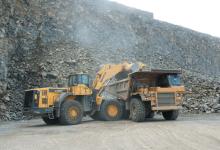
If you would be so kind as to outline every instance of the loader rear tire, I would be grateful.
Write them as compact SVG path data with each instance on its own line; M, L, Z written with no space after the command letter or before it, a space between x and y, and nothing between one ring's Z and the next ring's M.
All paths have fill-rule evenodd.
M116 121L121 119L122 117L122 107L119 101L113 100L106 100L102 103L100 111L100 116L102 120L107 121Z
M72 100L67 100L66 102L65 100L61 106L60 117L59 119L61 124L66 125L72 125L79 124L81 121L83 117L83 110L82 106L78 101Z
M162 114L165 120L176 120L179 114L179 111L177 110L172 110L170 111L162 112Z
M139 99L137 98L133 98L131 99L130 108L130 117L132 121L139 122L143 122L145 119L146 111L144 103Z
M46 116L47 117L43 116L45 117L42 117L42 120L48 125L54 125L59 123L59 119L58 118L50 119Z

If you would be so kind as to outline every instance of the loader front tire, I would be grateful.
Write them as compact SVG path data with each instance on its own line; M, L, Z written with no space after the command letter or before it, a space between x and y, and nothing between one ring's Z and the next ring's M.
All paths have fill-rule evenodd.
M146 112L144 103L139 99L137 98L133 98L131 99L130 108L130 117L132 121L137 122L143 122L145 119Z
M66 102L65 100L61 106L60 115L60 123L64 125L72 125L79 124L81 121L83 117L83 110L82 106L78 101L72 100L67 100Z
M122 107L119 101L113 100L106 100L102 103L100 111L100 116L102 120L107 121L116 121L121 119L122 117L123 112L122 111Z

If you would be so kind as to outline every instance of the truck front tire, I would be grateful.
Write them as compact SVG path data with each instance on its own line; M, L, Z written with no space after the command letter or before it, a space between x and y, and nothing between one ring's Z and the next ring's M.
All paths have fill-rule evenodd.
M168 111L162 112L162 114L165 120L176 120L179 114L179 111L177 110L170 110L172 111Z
M72 100L67 100L66 102L65 100L61 106L60 115L60 123L64 125L72 125L79 124L81 121L83 117L83 110L82 106L78 101Z
M131 120L137 122L141 122L145 120L146 111L144 103L139 99L137 98L133 98L131 99L130 108L130 116Z

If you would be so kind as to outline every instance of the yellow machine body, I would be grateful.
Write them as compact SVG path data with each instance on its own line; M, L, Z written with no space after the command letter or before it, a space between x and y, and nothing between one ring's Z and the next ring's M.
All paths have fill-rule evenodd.
M66 98L73 100L76 99L77 96L88 96L92 94L92 90L88 87L87 86L82 84L78 84L78 85L66 88L52 88L54 87L39 88L27 90L26 92L31 91L37 91L36 95L35 93L34 96L34 101L39 101L35 103L38 104L34 107L39 108L44 108L53 107L55 102L57 101L59 96L63 93L67 93L72 94Z

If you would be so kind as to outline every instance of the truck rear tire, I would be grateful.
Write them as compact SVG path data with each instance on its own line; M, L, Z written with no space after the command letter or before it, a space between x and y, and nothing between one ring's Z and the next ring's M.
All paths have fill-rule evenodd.
M121 119L122 117L122 107L119 101L113 100L106 100L102 103L100 111L100 116L102 120L107 121L116 121Z
M64 125L72 125L79 124L81 121L83 117L83 110L82 106L78 101L72 100L67 100L66 102L65 100L61 106L60 116L59 120L60 118L60 123Z
M59 119L58 118L50 119L46 116L42 117L42 120L48 125L54 125L59 123Z
M130 116L131 120L137 122L141 122L145 120L146 111L144 103L139 99L137 98L133 98L131 99L130 108Z
M162 112L162 114L165 120L176 120L179 114L179 111L177 110L172 110L170 111Z

